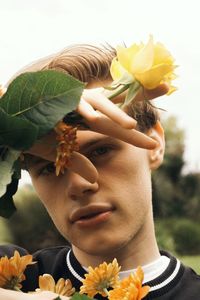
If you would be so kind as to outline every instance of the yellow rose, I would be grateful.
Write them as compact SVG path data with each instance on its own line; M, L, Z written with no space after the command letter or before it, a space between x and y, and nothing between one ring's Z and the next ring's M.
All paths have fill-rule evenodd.
M171 85L171 81L175 78L175 74L173 72L176 66L174 64L174 59L166 48L160 43L154 44L152 35L150 37L148 42L145 46L142 42L140 45L134 44L128 48L121 46L117 47L117 57L113 59L110 70L112 78L116 81L124 77L126 73L128 76L133 78L133 81L136 80L143 86L148 89L152 89L157 87L160 83L167 82L170 87L168 94L172 93L176 88Z

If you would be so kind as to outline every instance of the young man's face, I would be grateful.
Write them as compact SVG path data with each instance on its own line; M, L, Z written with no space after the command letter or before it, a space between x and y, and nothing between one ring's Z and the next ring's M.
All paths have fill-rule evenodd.
M141 149L116 139L100 134L89 131L80 131L78 134L78 140L82 154L89 158L96 168L98 172L98 180L92 184L77 174L67 169L64 175L55 176L55 171L54 164L44 160L30 168L30 173L35 189L48 211L58 229L64 237L70 241L74 247L78 248L85 253L96 255L109 255L125 247L134 246L135 241L147 227L151 210L151 165L149 157L150 155L148 150Z

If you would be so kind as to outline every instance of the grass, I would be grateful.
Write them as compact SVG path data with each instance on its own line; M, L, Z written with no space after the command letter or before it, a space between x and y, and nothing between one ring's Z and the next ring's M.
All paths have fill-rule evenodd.
M195 255L197 256L179 256L179 258L185 265L190 267L196 271L198 275L199 273L200 275L200 255Z

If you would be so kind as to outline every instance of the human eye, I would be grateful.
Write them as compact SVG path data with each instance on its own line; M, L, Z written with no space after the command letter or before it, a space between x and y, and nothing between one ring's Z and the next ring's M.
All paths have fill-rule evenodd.
M88 158L92 160L99 159L103 159L109 156L114 149L113 148L111 145L101 145L95 148L96 149L91 150L88 156L89 156Z
M55 170L55 163L53 162L49 162L51 163L48 163L40 167L38 171L38 175L41 176L48 176L56 173Z

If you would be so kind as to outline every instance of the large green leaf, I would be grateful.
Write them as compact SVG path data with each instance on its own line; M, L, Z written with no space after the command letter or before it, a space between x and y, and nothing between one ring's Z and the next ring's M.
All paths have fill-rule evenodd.
M24 150L29 149L36 139L38 135L38 127L30 122L30 121L16 117L11 116L6 113L0 108L0 146L8 146L17 150Z
M21 178L21 166L20 161L19 159L15 160L16 156L17 158L17 153L13 154L14 153L8 155L9 149L7 149L7 153L4 155L2 155L2 157L7 155L8 157L9 155L14 158L13 160L14 162L12 166L12 177L7 180L7 184L6 184L5 188L6 192L0 198L0 216L7 218L11 217L12 215L16 210L15 203L14 205L13 195L16 193L18 186L19 179ZM0 171L0 177L1 177L5 170L2 170L2 174ZM4 175L7 175L8 177L9 172L6 172L8 173ZM8 181L9 182L11 183L8 184ZM5 182L5 177L4 180Z
M0 157L0 197L1 197L5 194L7 187L7 185L11 183L12 178L14 171L14 164L15 162L18 158L20 154L20 152L15 150L8 149L6 153L4 158Z
M85 85L71 76L51 70L43 71L29 73L25 73L17 77L9 86L6 92L0 100L0 198L0 214L6 216L10 216L15 207L13 202L12 195L16 191L18 179L15 174L21 175L18 171L17 161L21 151L25 150L31 147L34 142L51 130L52 130L58 121L77 108L83 90Z
M0 216L5 217L3 218L8 218L16 211L16 207L15 207L13 199L13 195L16 193L18 186L18 180L17 178L13 178L11 182L7 187L6 192L0 199Z
M13 116L18 116L29 120L39 127L38 138L42 136L52 129L58 121L62 119L66 114L76 109L80 100L81 95L84 88L84 84L69 75L52 70L46 70L37 72L25 73L17 77L9 86L7 91L0 100L0 105L4 110L7 113Z

